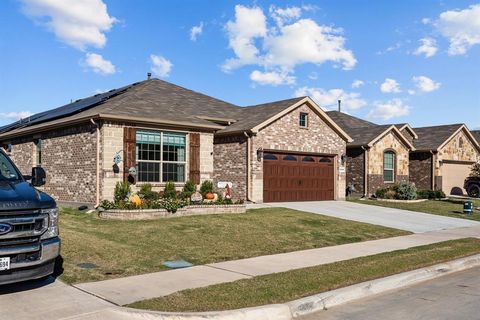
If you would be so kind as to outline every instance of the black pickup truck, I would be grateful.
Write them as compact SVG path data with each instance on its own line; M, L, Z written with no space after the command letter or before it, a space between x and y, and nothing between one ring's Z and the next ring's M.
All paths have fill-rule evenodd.
M59 212L54 199L45 193L34 188L44 185L46 180L45 171L40 167L33 167L31 176L23 176L18 169L4 151L0 148L0 285L27 280L38 279L50 276L54 271L55 265L60 252L60 244L58 224ZM26 182L31 179L31 183Z
M475 198L479 198L480 196L480 177L469 177L465 180L464 185L464 189L467 190L468 195L471 197Z

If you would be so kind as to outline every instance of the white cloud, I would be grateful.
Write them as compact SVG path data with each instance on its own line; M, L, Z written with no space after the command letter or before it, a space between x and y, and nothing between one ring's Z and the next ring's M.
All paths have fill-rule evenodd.
M407 105L400 99L394 99L384 102L375 102L374 107L367 115L368 118L373 118L377 119L388 120L394 118L408 115L410 113L411 107Z
M422 44L414 51L415 56L416 55L423 55L427 58L429 58L433 56L437 53L438 49L437 44L435 39L426 37L428 38L423 38L418 41Z
M273 71L269 72L262 72L258 70L254 70L250 75L250 79L255 82L261 85L269 85L276 86L286 84L295 84L295 77L289 75L285 72L277 72Z
M269 9L270 16L274 19L278 26L283 26L285 22L286 23L296 19L300 18L302 12L302 8L298 7L293 7L279 8L273 5L272 4Z
M358 109L365 106L368 103L363 99L362 99L359 93L353 92L347 92L341 89L333 89L327 90L320 88L303 87L298 89L294 93L295 97L309 96L320 106L325 109L333 110L337 108L338 100L341 100L342 109L343 108L346 110L353 110Z
M384 82L381 84L380 89L382 92L387 93L397 93L401 92L401 91L399 83L395 80L390 78L386 78Z
M425 76L414 76L412 79L417 89L422 92L431 92L439 89L441 85L441 83L435 81Z
M480 44L480 3L472 5L465 9L461 10L453 10L442 12L437 20L433 24L445 38L449 39L450 45L448 51L449 55L463 55L474 45Z
M200 24L196 26L193 26L190 31L190 38L192 41L196 41L198 36L202 34L203 32L203 22L200 22Z
M309 79L312 80L317 80L318 78L318 74L315 72L311 72L308 76Z
M352 88L358 88L364 85L364 81L360 80L356 79L358 80L354 80L351 85Z
M86 53L85 59L83 61L83 65L90 68L96 73L104 75L110 75L115 73L116 69L114 65L109 61L103 58L102 55L97 54L93 53Z
M263 37L267 35L266 18L262 10L258 7L249 8L241 5L235 5L235 21L228 21L226 27L229 39L229 46L234 52L237 58L232 58L227 60L222 67L225 72L241 66L249 64L255 64L259 62L258 54L259 52L254 42L255 38Z
M29 17L55 34L59 40L77 49L84 50L89 46L93 46L97 48L101 48L105 46L106 40L105 32L109 31L117 20L108 14L106 4L101 0L72 0L66 1L44 0L21 0L23 4L23 12Z
M14 121L30 117L30 116L34 114L28 111L21 111L19 112L0 112L0 120L14 120Z
M150 59L151 65L152 63L151 70L152 72L159 77L168 77L170 73L173 66L173 64L168 60L162 56L152 54L150 55Z
M247 7L238 4L235 8L235 19L230 21L226 25L230 48L234 51L236 57L226 60L222 67L223 71L227 72L246 65L255 65L265 68L265 72L273 69L293 74L297 65L310 63L319 65L329 61L346 69L352 69L357 62L352 52L344 47L346 39L342 36L342 29L318 24L310 19L300 19L302 10L306 12L307 8L288 7L283 9L275 7L270 8L271 19L276 22L276 26L269 28L267 18L260 7Z

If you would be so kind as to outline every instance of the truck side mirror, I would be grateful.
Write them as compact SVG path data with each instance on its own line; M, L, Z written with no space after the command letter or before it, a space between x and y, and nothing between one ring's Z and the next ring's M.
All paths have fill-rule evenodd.
M31 177L32 182L31 182L33 186L37 187L42 186L46 183L46 175L45 170L41 167L33 167L32 170L32 179Z

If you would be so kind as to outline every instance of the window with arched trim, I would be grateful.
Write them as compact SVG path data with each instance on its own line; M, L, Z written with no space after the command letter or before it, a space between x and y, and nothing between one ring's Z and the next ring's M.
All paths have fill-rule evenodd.
M295 156L291 155L287 155L283 157L283 160L286 161L297 161L297 158Z
M327 157L324 157L320 159L319 162L324 163L331 163L332 161L332 159Z
M305 162L315 162L315 159L313 157L309 156L304 156L306 157L303 157L302 161Z
M392 151L385 151L384 154L383 160L384 164L384 170L383 174L384 178L384 182L388 183L392 183L395 182L395 153Z
M278 160L277 156L276 156L272 154L265 153L263 159L266 160Z

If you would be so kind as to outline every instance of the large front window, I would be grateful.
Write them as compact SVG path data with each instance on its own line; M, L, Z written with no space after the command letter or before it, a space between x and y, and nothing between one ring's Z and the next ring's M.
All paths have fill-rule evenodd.
M137 131L136 138L136 155L138 182L155 182L164 183L169 181L178 182L185 182L186 152L186 134L167 132L145 131Z
M391 183L395 182L395 153L391 151L388 151L384 153L384 182Z

